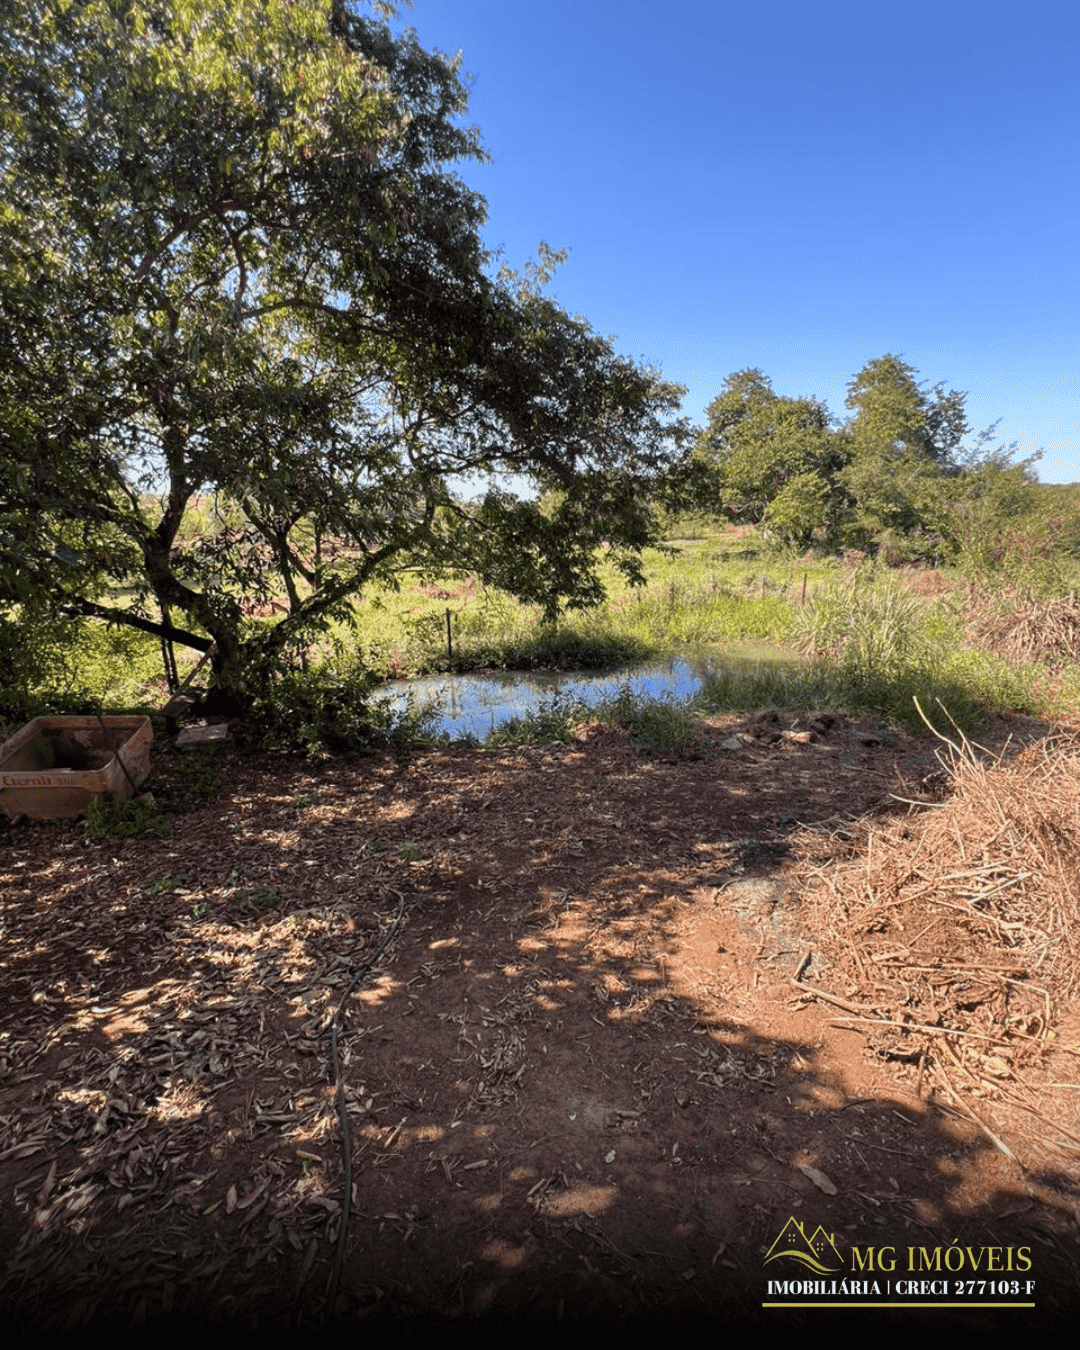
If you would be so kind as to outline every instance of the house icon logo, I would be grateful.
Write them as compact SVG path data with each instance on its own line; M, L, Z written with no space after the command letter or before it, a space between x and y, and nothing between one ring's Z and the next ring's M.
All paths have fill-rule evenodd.
M765 1256L765 1264L782 1257L792 1258L819 1275L843 1269L843 1261L832 1236L826 1234L820 1225L808 1238L801 1224L791 1216Z

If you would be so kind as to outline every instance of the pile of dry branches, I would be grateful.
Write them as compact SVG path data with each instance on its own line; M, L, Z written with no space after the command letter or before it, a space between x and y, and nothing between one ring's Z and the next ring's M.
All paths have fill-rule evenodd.
M1073 740L1044 740L1008 760L983 757L963 739L940 757L952 787L944 802L921 804L918 813L869 834L862 858L849 868L825 873L806 898L815 926L828 937L837 997L829 999L853 1014L879 1051L921 1061L930 1053L940 1063L949 1060L981 1080L1010 1077L1015 1066L1037 1057L1055 1020L1056 1010L1080 988L1080 748ZM848 977L845 989L837 988L839 971Z
M1080 660L1080 606L1073 596L1055 599L1028 599L1003 612L997 600L974 593L968 597L966 630L970 641L1009 660L1030 663L1043 660L1058 668L1066 662Z

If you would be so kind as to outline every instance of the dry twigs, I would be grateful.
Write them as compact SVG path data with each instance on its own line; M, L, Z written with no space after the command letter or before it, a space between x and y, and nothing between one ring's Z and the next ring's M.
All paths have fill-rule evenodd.
M952 797L875 831L862 859L818 885L807 898L851 978L840 1005L867 1014L859 1019L878 1051L913 1060L935 1046L934 1059L943 1063L945 1045L960 1044L965 1081L978 1083L985 1096L1040 1053L1060 1005L1080 989L1080 867L1080 759L1074 743L1047 738L1007 761L982 753L958 732L956 741L935 732L945 747L938 757L951 782Z
M1031 663L1042 660L1058 668L1065 662L1080 660L1080 606L1073 597L1053 599L1028 599L1003 614L997 601L992 598L973 595L968 600L967 632L971 640L1007 659L1022 663Z

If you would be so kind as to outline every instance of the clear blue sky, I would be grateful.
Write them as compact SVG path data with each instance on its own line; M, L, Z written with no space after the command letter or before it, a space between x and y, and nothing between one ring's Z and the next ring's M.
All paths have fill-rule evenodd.
M698 423L729 372L758 365L781 395L820 397L841 418L848 380L871 358L896 352L929 381L968 392L968 418L975 432L1000 419L998 437L1027 455L1043 447L1042 481L1080 482L1080 7L1041 0L776 1L682 0L660 5L636 0L415 0L391 26L414 28L424 47L462 53L472 92L466 123L479 126L491 165L460 165L461 176L488 200L487 245L519 270L541 241L571 251L550 289L568 311L582 314L623 353L659 364L665 376L689 387L683 410Z

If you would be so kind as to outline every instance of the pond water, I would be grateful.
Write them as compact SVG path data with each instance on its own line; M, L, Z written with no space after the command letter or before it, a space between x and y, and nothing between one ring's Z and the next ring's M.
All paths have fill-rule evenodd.
M668 696L680 703L699 693L707 676L720 670L718 663L707 658L683 657L644 663L613 671L557 672L495 672L488 674L444 674L388 682L374 691L379 699L388 699L394 711L406 711L411 697L417 711L432 707L431 727L456 739L471 735L482 741L496 728L514 717L520 717L557 697L567 700L579 700L592 707L613 698L627 686L636 698L658 700Z

